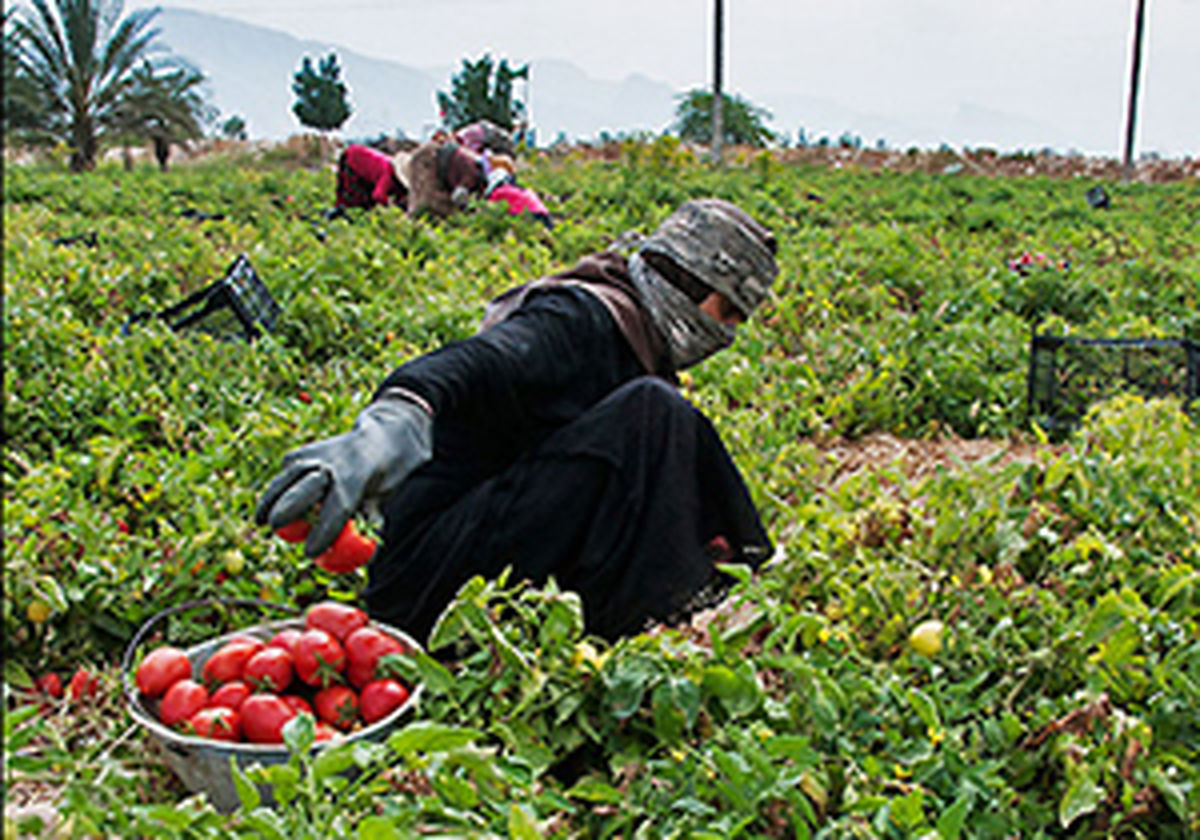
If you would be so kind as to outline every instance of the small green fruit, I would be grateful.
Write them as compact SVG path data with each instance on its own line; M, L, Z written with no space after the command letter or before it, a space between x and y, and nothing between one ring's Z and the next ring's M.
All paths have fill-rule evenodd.
M909 637L909 643L916 652L926 656L934 656L941 650L943 642L944 623L934 618L921 623L914 628Z
M245 564L245 559L243 554L237 549L230 549L223 553L222 558L225 570L229 576L237 576L244 570Z

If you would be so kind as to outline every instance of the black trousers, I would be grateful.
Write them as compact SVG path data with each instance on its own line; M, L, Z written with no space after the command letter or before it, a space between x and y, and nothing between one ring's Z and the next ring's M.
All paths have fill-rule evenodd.
M570 423L557 430L500 473L484 480L415 529L408 517L403 533L392 527L386 501L383 548L371 567L365 599L371 616L404 628L422 640L461 585L476 574L492 578L511 565L517 577L540 583L552 575L561 587L581 594L588 631L610 639L641 630L649 619L669 617L714 578L713 557L707 546L722 536L734 560L757 566L770 555L771 546L744 483L710 422L672 387L656 377L631 380Z

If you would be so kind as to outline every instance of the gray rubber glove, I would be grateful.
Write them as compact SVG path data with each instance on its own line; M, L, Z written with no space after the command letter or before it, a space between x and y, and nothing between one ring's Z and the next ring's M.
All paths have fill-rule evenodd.
M361 412L350 432L301 447L285 456L283 469L270 483L259 502L255 514L255 522L276 529L304 517L314 505L320 505L319 516L306 541L304 554L314 558L330 547L347 522L364 503L376 501L398 487L411 472L432 457L432 419L430 411L420 398L400 389L389 389Z

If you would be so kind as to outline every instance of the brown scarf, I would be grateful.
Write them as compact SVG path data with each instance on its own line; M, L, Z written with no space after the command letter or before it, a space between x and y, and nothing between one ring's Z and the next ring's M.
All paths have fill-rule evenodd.
M490 302L479 328L481 332L504 320L521 306L531 291L564 287L577 287L593 295L604 305L647 373L675 382L675 378L664 340L654 325L631 280L626 259L617 253L606 251L585 257L569 270L510 289Z

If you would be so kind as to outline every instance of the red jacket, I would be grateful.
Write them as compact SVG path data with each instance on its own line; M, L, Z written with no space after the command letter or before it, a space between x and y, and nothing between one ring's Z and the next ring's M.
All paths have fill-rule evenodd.
M393 191L397 191L399 185L391 158L375 149L364 145L350 144L345 151L345 159L347 167L361 178L374 184L372 191L372 199L376 205L386 205L390 203Z

